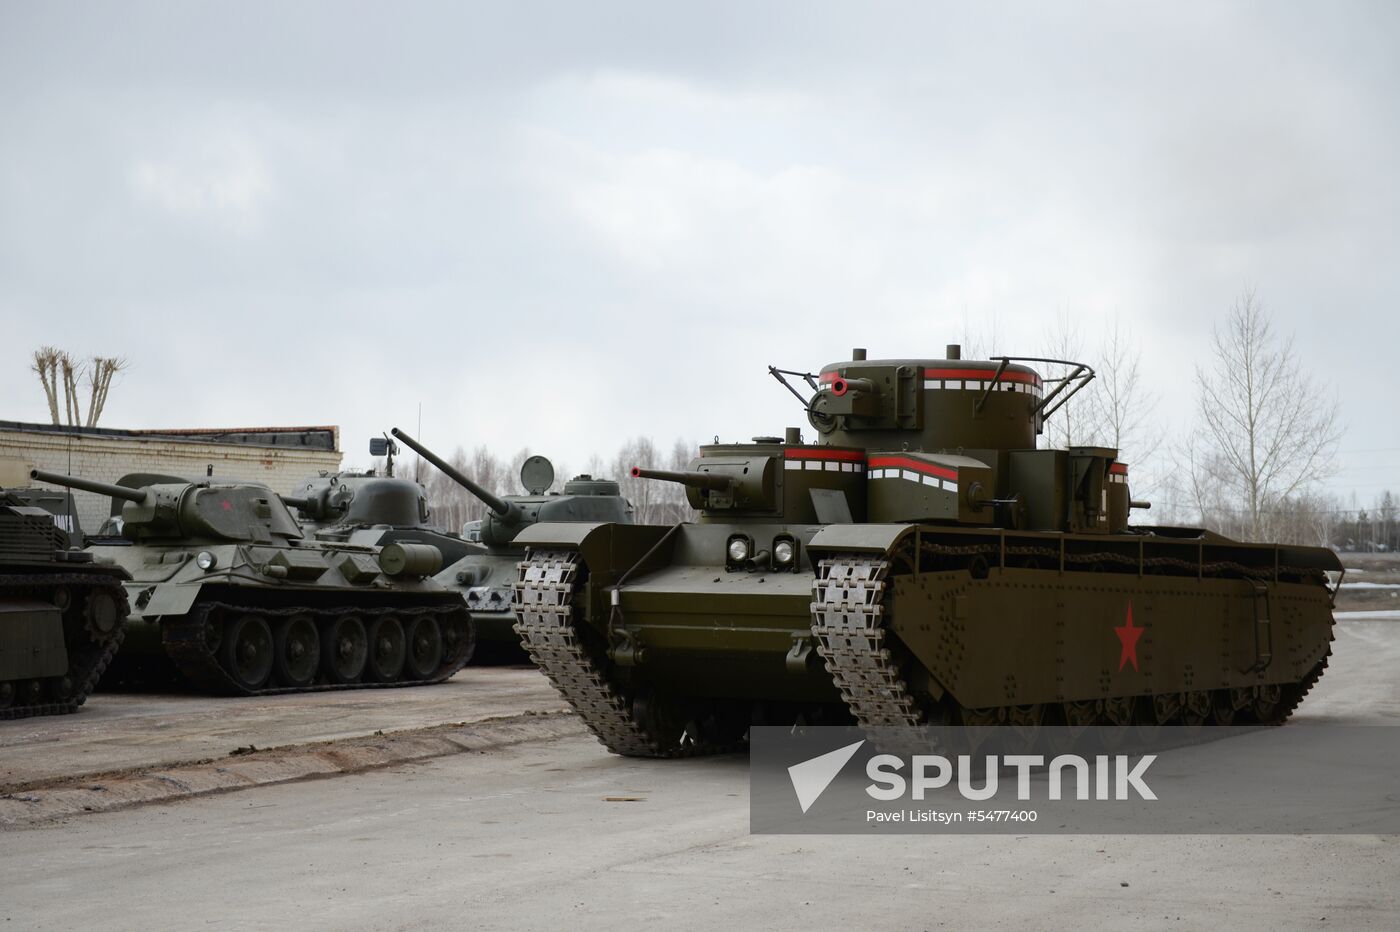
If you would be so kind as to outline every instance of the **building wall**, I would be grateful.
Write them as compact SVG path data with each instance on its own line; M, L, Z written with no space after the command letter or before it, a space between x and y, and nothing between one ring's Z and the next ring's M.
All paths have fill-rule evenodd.
M275 447L162 438L113 437L11 430L0 430L0 461L21 461L30 467L113 483L126 474L138 472L162 473L196 480L204 477L211 464L214 478L261 482L280 493L290 493L302 478L340 469L341 451L286 447ZM78 491L74 496L83 530L94 533L109 514L110 498Z

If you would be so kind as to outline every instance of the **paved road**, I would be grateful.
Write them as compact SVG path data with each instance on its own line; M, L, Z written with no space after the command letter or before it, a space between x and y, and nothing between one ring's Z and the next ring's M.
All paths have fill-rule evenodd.
M806 837L750 836L747 831L747 760L735 757L674 763L636 762L606 755L589 739L570 739L379 773L265 788L182 803L87 817L60 826L14 831L0 837L0 870L6 889L0 912L19 929L306 928L637 929L981 928L1051 929L1118 928L1347 929L1400 927L1394 880L1400 873L1400 848L1393 837ZM640 797L640 802L606 802L609 797Z
M418 728L437 724L476 721L497 716L568 708L544 677L532 667L468 667L442 685L318 693L304 695L237 698L194 695L97 693L77 714L0 722L0 789L74 775L224 757L234 749L251 745L264 748Z
M278 786L99 815L0 834L1 916L23 929L270 928L523 928L616 929L665 924L674 928L1093 928L1396 928L1400 926L1400 838L1368 836L1316 837L1196 836L1136 837L754 837L747 832L747 759L737 757L677 762L640 762L609 756L590 740L571 738L443 759L397 770ZM1340 626L1334 663L1302 711L1312 721L1400 721L1400 624L1359 621Z

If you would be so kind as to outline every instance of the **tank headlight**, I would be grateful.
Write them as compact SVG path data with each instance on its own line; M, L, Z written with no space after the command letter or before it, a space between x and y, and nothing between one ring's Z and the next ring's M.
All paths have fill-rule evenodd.
M747 539L742 537L738 537L730 539L727 549L729 560L734 563L740 563L746 560L749 555L749 543Z
M773 551L775 563L780 566L786 566L791 564L794 556L794 547L792 541L784 539L780 539L774 543Z
M202 570L207 571L217 566L217 558L211 551L202 551L197 554L195 561L198 567Z

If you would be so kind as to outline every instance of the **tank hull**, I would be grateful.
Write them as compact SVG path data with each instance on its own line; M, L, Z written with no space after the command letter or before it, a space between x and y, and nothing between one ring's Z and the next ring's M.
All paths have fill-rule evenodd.
M113 664L108 686L170 685L221 695L255 695L440 683L459 670L470 657L475 643L470 617L458 594L424 579L389 580L380 574L373 548L317 542L292 548L227 544L200 547L98 546L90 550L128 569L129 638ZM197 566L195 550L213 559L210 570Z
M610 528L606 545L581 537L551 539L550 527L532 529L521 585L520 608L551 597L529 578L539 560L572 562L570 623L593 648L583 659L612 693L616 708L631 709L640 695L652 720L698 721L715 709L751 721L772 721L775 707L809 720L838 720L843 713L870 727L921 723L1100 724L1282 721L1324 669L1332 637L1331 596L1324 573L1341 568L1329 550L1236 543L1197 531L1164 529L1119 535L1012 532L932 525L716 525L680 525L646 557L630 563L615 556L642 546L618 547L618 540L641 529ZM713 557L737 531L761 540L781 531L800 541L804 562L794 571L780 573L739 570ZM667 734L657 730L654 743L602 739L620 753L668 757ZM535 653L558 683L579 660Z
M127 576L118 568L95 564L87 555L66 549L68 541L49 514L20 504L20 499L7 495L0 505L0 720L76 712L95 688L122 641L128 605L122 582Z

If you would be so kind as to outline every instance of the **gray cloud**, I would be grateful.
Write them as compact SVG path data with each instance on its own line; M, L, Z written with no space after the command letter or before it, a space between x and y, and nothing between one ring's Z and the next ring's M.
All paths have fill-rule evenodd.
M1349 448L1390 452L1348 456L1343 481L1366 498L1400 471L1400 429L1390 410L1396 380L1376 351L1400 343L1397 314L1397 17L1393 5L1042 6L723 4L681 13L646 4L443 5L9 5L0 10L0 307L8 334L0 362L7 417L41 419L45 410L24 358L40 342L123 353L134 362L108 407L113 426L339 422L351 452L392 423L413 424L420 401L429 442L537 449L576 466L631 434L744 437L799 422L799 412L763 372L767 362L815 368L860 344L881 355L936 353L971 321L993 319L1005 351L1036 352L1050 316L1069 308L1089 332L1119 317L1143 344L1172 429L1189 420L1189 372L1215 319L1243 286L1252 284L1345 402Z

